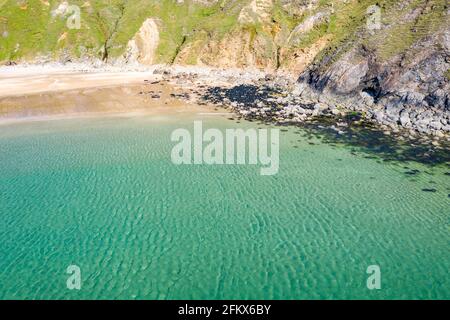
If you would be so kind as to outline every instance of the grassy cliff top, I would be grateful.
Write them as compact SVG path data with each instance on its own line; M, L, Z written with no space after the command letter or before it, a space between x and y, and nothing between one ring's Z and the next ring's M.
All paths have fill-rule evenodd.
M308 49L320 39L327 37L328 45L316 59L321 59L327 51L333 50L342 54L355 43L361 43L377 52L380 59L387 59L406 51L422 38L448 27L448 5L446 0L409 0L405 1L383 0L349 0L345 1L305 0L170 0L73 0L69 1L51 0L0 0L0 61L30 59L41 56L57 59L62 56L107 58L120 56L125 52L127 44L148 17L156 18L160 31L160 41L156 56L159 62L171 62L180 50L180 46L190 44L201 38L207 44L212 41L218 41L233 32L245 32L252 36L261 35L269 39L278 46L289 50ZM368 8L376 4L380 10L381 28L372 32L367 29ZM267 17L243 22L240 18L243 11L253 8L267 12ZM80 9L80 29L67 28L67 20L74 12L67 9L70 4ZM297 42L287 41L299 27L311 26L297 35ZM252 19L252 11L248 14Z

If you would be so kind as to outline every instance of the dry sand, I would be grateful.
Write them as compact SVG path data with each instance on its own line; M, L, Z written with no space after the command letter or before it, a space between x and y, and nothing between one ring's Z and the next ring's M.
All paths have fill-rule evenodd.
M8 71L0 72L0 98L4 97L21 96L40 93L89 88L126 85L142 83L146 80L156 80L161 77L150 72L113 72L91 73L68 73L64 70L58 71L49 71L44 74L35 72L34 70L26 71L21 70L19 71Z

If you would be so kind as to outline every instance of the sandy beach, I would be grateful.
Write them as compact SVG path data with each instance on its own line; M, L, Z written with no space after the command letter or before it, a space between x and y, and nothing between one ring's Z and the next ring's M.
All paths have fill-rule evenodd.
M194 112L218 112L217 108L205 108L189 101L185 95L189 93L187 86L184 91L181 85L168 81L162 74L153 72L156 67L143 70L120 70L112 68L96 70L76 66L60 67L38 66L24 67L18 67L0 68L0 123L8 123L20 121L51 120L72 117L86 117L102 115L137 115L153 113ZM179 94L185 94L181 99Z
M241 83L250 82L255 80L264 76L264 73L256 70L251 70L229 69L225 70L206 67L186 66L174 66L168 67L163 65L143 66L136 66L133 68L116 67L107 65L97 68L84 64L78 64L74 63L65 65L57 64L5 66L0 67L0 98L61 91L67 90L138 84L143 83L145 79L150 82L163 80L164 76L161 74L161 70L167 71L171 74L189 74L198 76L205 83L225 86L230 84L229 79L237 80Z
M96 73L90 72L84 72L81 70L42 68L35 67L30 69L22 68L6 68L0 70L0 98L61 91L77 89L95 88L109 86L115 86L135 84L141 83L145 80L158 80L162 77L153 74L153 71L129 72L100 72Z

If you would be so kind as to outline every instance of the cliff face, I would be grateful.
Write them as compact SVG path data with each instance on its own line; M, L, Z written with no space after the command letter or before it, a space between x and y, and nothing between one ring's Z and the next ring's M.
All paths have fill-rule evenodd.
M357 30L355 39L347 43L347 50L340 47L330 48L323 52L323 57L312 64L301 74L299 80L307 90L307 94L324 96L337 102L352 106L354 110L367 111L378 122L386 124L398 123L405 127L412 127L424 132L439 130L450 131L450 85L449 81L450 49L449 8L445 1L417 1L411 2L392 3L381 17L381 25L375 30Z
M388 116L408 122L406 115L400 116L404 107L426 108L432 106L449 110L449 20L449 8L446 0L345 0L322 1L318 0L93 0L54 1L47 0L0 0L0 61L102 59L109 62L128 63L132 62L204 65L218 67L258 68L269 72L282 71L296 75L304 86L305 94L320 94L346 101L361 109L368 105L379 104L389 109ZM79 16L79 25L74 24Z

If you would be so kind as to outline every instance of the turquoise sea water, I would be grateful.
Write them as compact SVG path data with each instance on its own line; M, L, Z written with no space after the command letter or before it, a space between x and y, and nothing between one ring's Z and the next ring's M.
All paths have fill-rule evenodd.
M280 168L277 176L261 176L256 166L174 166L170 159L171 147L170 134L176 128L192 128L194 120L202 119L206 127L227 128L260 126L253 123L237 123L220 116L148 116L131 118L75 119L0 126L0 299L41 299L357 299L450 298L449 255L450 233L450 185L447 164L431 167L416 163L388 162L354 151L351 146L326 144L313 137L308 139L301 129L291 128L281 133ZM80 291L68 291L66 268L74 263L82 269L82 286ZM380 265L382 289L370 291L366 286L368 265ZM419 173L410 176L404 172L415 168ZM423 192L423 188L435 188L437 192Z

